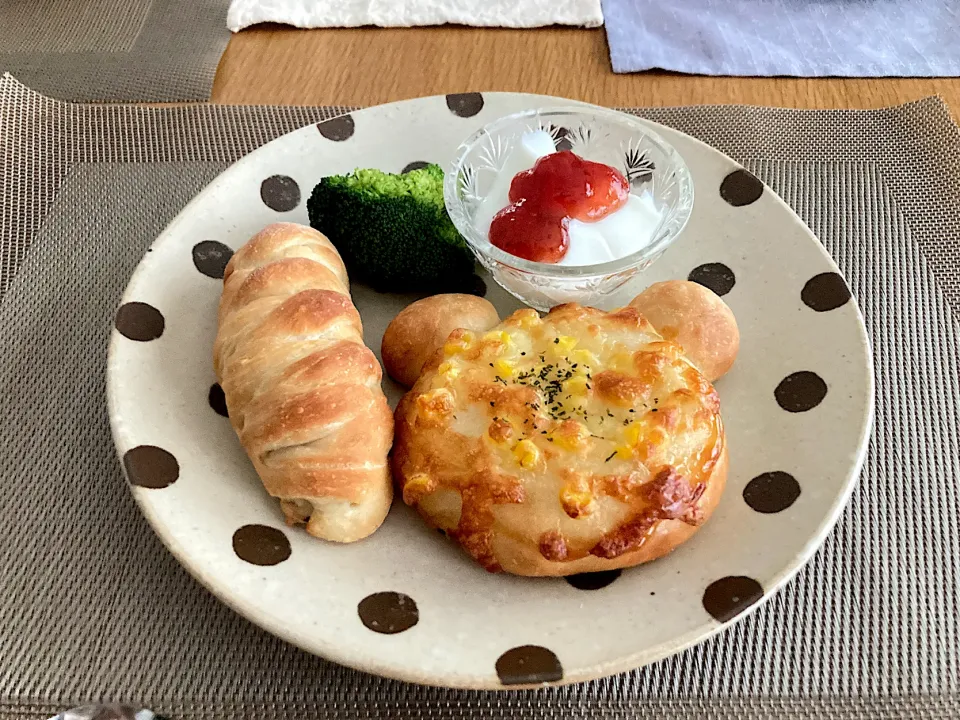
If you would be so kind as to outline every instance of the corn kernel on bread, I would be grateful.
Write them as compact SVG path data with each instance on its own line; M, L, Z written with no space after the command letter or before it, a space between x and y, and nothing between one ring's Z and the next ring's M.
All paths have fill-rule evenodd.
M716 507L726 479L725 439L716 391L673 342L665 341L634 307L609 313L573 304L557 307L542 318L533 310L520 310L485 334L456 329L425 366L417 382L397 407L393 476L406 504L415 506L428 523L444 530L487 570L534 576L563 575L632 566L660 557L690 537Z

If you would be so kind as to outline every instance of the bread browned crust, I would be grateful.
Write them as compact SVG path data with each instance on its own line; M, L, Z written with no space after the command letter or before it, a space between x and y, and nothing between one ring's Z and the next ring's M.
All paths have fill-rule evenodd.
M230 420L269 494L278 498L289 524L305 524L310 535L341 542L358 541L378 528L388 512L393 495L387 459L392 440L393 417L380 386L381 370L373 352L363 345L361 319L350 298L346 271L335 248L326 237L309 227L288 223L269 225L238 250L226 267L219 311L219 326L214 348L214 366L226 400Z
M643 314L664 338L678 342L691 360L712 383L728 372L734 363L738 353L740 339L738 327L733 313L723 300L708 288L690 281L673 280L653 284L632 300L630 305Z
M727 455L717 393L676 344L663 339L633 307L609 312L565 304L541 318L532 310L520 310L484 335L456 330L425 366L419 380L397 408L393 475L406 503L415 506L427 522L444 530L487 570L534 576L565 575L631 566L658 558L689 538L714 510L726 480Z
M476 332L489 330L501 321L494 305L483 298L465 294L440 294L421 299L404 308L391 322L384 333L381 346L381 356L387 373L395 380L406 387L411 387L416 381L426 361L446 340L453 330L462 328Z

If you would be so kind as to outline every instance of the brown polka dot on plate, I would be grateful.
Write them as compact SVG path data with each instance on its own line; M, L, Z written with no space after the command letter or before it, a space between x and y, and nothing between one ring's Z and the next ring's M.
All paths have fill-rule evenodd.
M751 173L744 169L738 169L727 175L723 180L720 187L720 195L729 204L736 207L744 206L752 203L759 199L763 192L763 183Z
M239 558L249 563L260 566L271 566L276 565L288 559L291 553L291 547L288 539L282 531L273 527L257 524L250 524L240 528L233 534L232 543L234 551Z
M409 163L402 169L401 174L405 174L410 172L428 167L430 163L423 161L414 161Z
M227 265L233 254L233 250L224 244L213 240L207 240L196 244L193 248L192 253L193 262L198 271L207 276L216 279L222 279Z
M762 474L752 479L743 490L743 497L748 506L758 512L766 514L778 513L790 507L797 499L801 492L800 485L793 476L788 473L780 471L774 471Z
M293 178L283 175L274 175L264 180L261 185L260 194L263 201L268 207L278 212L286 212L295 209L299 204L301 196L299 186Z
M226 404L224 392L222 388L218 383L214 383L210 388L208 395L208 401L211 408L220 415L224 417L228 417L228 412Z
M127 478L131 485L152 489L163 489L176 482L179 477L179 465L175 457L169 452L159 447L148 445L140 445L129 450L124 454L123 463Z
M610 570L572 575L565 578L568 583L574 587L581 590L594 590L601 589L608 586L621 576L622 572L620 569Z
M140 302L131 302L123 304L118 310L115 317L115 327L123 336L129 339L142 342L149 341L159 338L163 333L165 326L165 320L160 311L148 304Z
M415 601L410 597L404 594L395 592L380 592L365 597L358 605L358 614L362 622L368 629L383 634L396 634L407 630L415 626L419 620L419 612Z
M527 645L513 648L501 655L496 662L496 671L500 680L503 685L515 685L538 684L560 681L563 677L563 670L560 662L556 655L548 649L540 646Z
M456 115L460 117L467 118L477 115L482 109L484 105L482 94L473 92L475 93L447 94L446 99L447 107Z
M763 594L763 588L756 580L743 576L728 576L711 583L704 592L702 600L705 610L713 617L720 622L727 622L735 617L762 598Z
M837 273L827 272L816 275L807 282L801 292L801 298L805 305L818 312L824 312L839 308L847 303L850 299L851 293L843 277Z
M330 141L341 142L347 140L354 134L355 128L355 123L351 115L347 114L319 123L317 127L322 136Z
M732 269L721 263L709 263L698 266L689 273L688 280L706 287L719 296L725 295L731 291L737 281Z
M818 406L826 396L828 388L824 380L814 372L808 371L800 371L791 374L782 380L775 389L775 398L780 407L789 412L797 413L808 411Z

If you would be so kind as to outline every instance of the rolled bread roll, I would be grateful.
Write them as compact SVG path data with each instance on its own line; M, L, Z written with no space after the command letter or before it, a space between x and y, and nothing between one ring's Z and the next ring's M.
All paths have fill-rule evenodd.
M342 543L359 540L379 528L391 505L392 487L387 460L393 437L393 417L380 385L382 372L373 352L363 344L361 319L350 297L346 271L336 249L325 236L311 228L290 223L269 225L238 250L226 267L219 312L219 326L214 348L214 367L226 399L230 421L269 494L277 498L289 524L305 524L308 534Z

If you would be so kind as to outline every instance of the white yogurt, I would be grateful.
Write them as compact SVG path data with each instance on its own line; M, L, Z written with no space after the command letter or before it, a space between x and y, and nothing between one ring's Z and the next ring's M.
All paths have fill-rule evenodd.
M590 265L619 259L640 250L651 242L653 231L660 222L661 214L654 206L650 194L638 195L631 193L626 202L617 210L596 222L569 221L569 249L558 264L564 266ZM508 156L490 191L481 203L475 215L475 225L481 234L487 235L494 216L510 204L509 191L513 178L519 173L532 168L540 158L555 152L554 142L549 133L541 130L524 134L517 145Z

